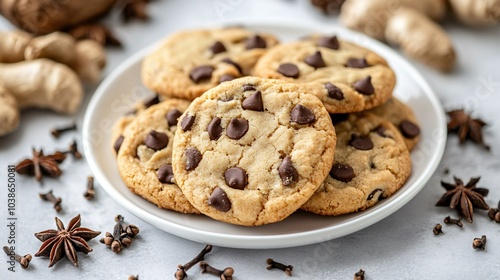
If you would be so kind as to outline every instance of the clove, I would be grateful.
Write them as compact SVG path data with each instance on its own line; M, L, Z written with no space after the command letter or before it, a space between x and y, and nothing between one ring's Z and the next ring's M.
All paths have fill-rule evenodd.
M124 218L120 215L118 215L114 218L116 223L114 227L113 234L106 232L105 237L100 240L100 242L110 247L113 252L116 253L120 252L124 247L128 247L132 244L133 239L139 232L139 228L134 225L128 225L124 222Z
M444 232L442 230L442 225L438 223L433 229L433 231L434 235L438 235Z
M365 271L361 269L359 271L355 273L354 278L354 280L364 280L365 278Z
M202 250L195 258L188 262L184 265L179 264L178 267L177 271L175 272L174 276L177 280L181 280L186 278L187 276L186 270L187 271L193 266L197 263L204 260L205 255L211 252L212 248L212 245L207 244Z
M270 258L269 257L266 261L267 265L268 263L267 270L270 270L276 268L281 270L285 272L288 276L292 276L293 265L285 265L281 263L277 262Z
M71 154L73 157L77 159L81 159L82 158L82 154L79 152L76 140L72 140L74 141L70 144L68 151L65 152L65 154Z
M444 218L444 223L447 224L453 224L459 226L459 227L463 227L463 223L461 222L462 218L456 219L454 219L449 216L448 216Z
M23 256L21 256L17 254L7 246L4 246L3 249L5 253L9 256L14 256L15 261L19 262L22 268L24 269L28 268L29 264L32 259L32 256L29 254L27 254Z
M230 267L226 267L225 269L221 270L215 268L211 266L206 262L205 261L201 261L199 265L202 269L202 273L207 273L212 275L219 276L221 280L232 280L232 276L234 273L234 269Z
M492 221L493 219L496 223L500 223L500 200L497 207L498 208L491 208L488 212L488 216Z
M60 212L62 209L61 205L62 199L53 195L52 190L49 191L49 192L45 194L41 193L39 195L41 199L47 201L51 202L54 206L54 209L57 211L55 212Z
M84 192L84 196L87 200L91 200L94 198L95 194L94 183L94 179L92 176L88 176L87 181L87 189L85 193Z
M129 275L128 280L139 280L139 275Z
M487 239L485 235L481 235L483 236L480 238L474 238L472 245L474 249L478 249L485 250L485 247Z
M52 129L51 132L52 136L56 138L59 138L62 133L69 131L76 130L77 128L76 123L72 123L71 125L65 127Z

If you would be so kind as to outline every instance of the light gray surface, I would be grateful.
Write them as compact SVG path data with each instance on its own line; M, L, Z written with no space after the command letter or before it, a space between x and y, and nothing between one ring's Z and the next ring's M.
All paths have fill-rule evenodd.
M493 279L500 277L500 225L489 220L485 211L476 211L474 224L465 224L463 229L444 225L445 234L437 237L432 234L432 227L448 215L457 216L453 210L433 206L444 190L439 184L440 180L452 181L451 174L455 174L465 180L472 176L482 176L480 185L491 189L486 201L494 207L500 198L500 188L498 184L500 163L497 145L500 143L498 109L500 102L500 73L499 66L500 28L473 29L450 23L446 26L458 50L459 62L455 72L449 75L443 75L424 66L414 63L437 93L446 109L458 108L465 106L490 124L485 131L485 140L493 146L491 153L471 144L459 147L456 136L451 136L440 168L419 195L400 210L377 224L345 237L314 245L278 250L238 250L216 247L206 259L216 267L232 266L235 270L235 279L289 279L280 271L266 271L265 260L269 257L294 266L294 279L351 279L359 267L367 271L367 279ZM6 262L1 258L0 279L68 279L73 276L85 279L125 279L130 274L139 274L142 279L172 279L177 264L186 262L199 252L203 245L164 233L134 217L120 206L97 185L97 197L89 203L82 197L85 187L85 181L90 172L85 162L69 159L62 166L65 173L59 180L46 179L44 186L40 186L30 178L17 176L17 247L19 252L34 254L41 243L33 236L34 232L56 227L53 221L55 213L50 204L39 199L37 193L52 190L63 199L64 212L58 216L66 223L77 213L82 214L82 225L97 230L112 231L114 215L121 213L130 222L140 227L141 233L131 247L116 255L98 242L99 237L89 243L94 251L87 256L79 253L80 267L75 269L66 259L61 261L51 269L47 269L48 259L34 258L28 270L17 269L15 273L8 272ZM200 1L163 0L152 3L149 9L153 20L148 24L136 23L124 26L115 17L109 21L113 29L121 37L126 48L122 50L110 50L107 73L131 55L173 31L188 27L202 27L204 23L226 19L249 18L255 19L286 18L336 23L335 17L325 17L309 6L308 1L240 1L236 0ZM42 147L48 152L65 148L72 138L80 139L80 133L68 133L56 141L48 134L51 128L69 123L74 118L80 125L85 111L84 105L75 117L60 116L44 111L32 110L23 113L20 130L0 140L0 217L3 226L6 222L6 170L8 164L14 164L29 155L31 146ZM472 239L483 234L489 237L485 252L472 250ZM195 267L189 272L189 279L216 279L208 275L201 275L199 268ZM7 233L6 226L0 228L0 245L6 244ZM0 28L12 28L6 23L0 20ZM442 173L445 168L451 169L449 176ZM86 104L91 99L90 89L86 97Z

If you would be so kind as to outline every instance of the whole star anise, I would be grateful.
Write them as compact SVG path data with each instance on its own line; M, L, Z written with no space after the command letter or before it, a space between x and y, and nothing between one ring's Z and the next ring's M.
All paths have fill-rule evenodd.
M485 188L477 188L476 185L480 179L480 177L472 178L465 186L461 179L454 177L455 184L446 183L442 181L441 184L447 191L436 204L436 206L448 206L453 209L457 209L469 223L473 223L473 209L476 208L487 210L489 209L489 207L484 200L484 196L487 196L489 190Z
M26 159L17 164L15 168L19 174L27 174L35 177L36 181L41 181L43 175L47 175L53 177L58 177L63 173L59 168L59 164L63 162L66 158L65 154L60 152L56 152L55 154L45 156L42 149L38 151L33 148L32 151L33 155L33 159Z
M477 144L481 145L487 149L490 149L489 145L485 144L483 140L482 129L486 124L485 122L478 118L474 119L470 117L470 115L465 113L463 109L446 112L450 119L447 127L449 132L457 132L460 140L460 144L462 144L468 139L470 139Z
M83 252L85 255L92 251L87 242L100 234L101 232L89 230L88 228L80 227L81 221L80 215L76 215L69 223L67 228L65 229L64 224L56 216L55 220L57 226L57 230L48 230L37 233L35 233L36 238L43 242L39 250L35 255L35 257L45 256L49 256L50 260L49 267L51 267L56 263L65 255L75 266L78 266L77 252Z
M104 46L112 46L121 47L122 43L118 40L111 30L105 26L101 24L95 23L91 23L89 24L85 24L77 26L71 29L68 33L73 36L77 40L81 40L88 39L93 40L99 43Z

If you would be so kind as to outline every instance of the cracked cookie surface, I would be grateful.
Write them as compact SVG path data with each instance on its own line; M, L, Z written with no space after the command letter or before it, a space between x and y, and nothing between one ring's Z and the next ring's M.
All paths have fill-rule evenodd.
M305 87L307 92L314 94L319 98L330 113L347 113L363 111L382 104L390 98L395 85L396 78L394 73L382 57L367 49L346 41L339 40L335 37L324 37L314 36L305 40L276 46L269 50L258 62L255 68L255 75L266 78L281 79L300 84Z
M396 127L386 120L369 113L359 113L346 116L340 115L332 116L333 122L338 122L335 126L337 137L337 144L333 166L324 182L311 198L300 208L317 214L335 216L363 210L373 206L382 198L391 196L405 183L411 172L411 161L409 152L402 137Z
M319 99L312 95L306 93L296 85L277 80L262 79L255 77L246 77L222 84L210 90L195 100L181 117L179 122L181 126L175 136L174 145L173 164L176 181L190 202L204 214L218 220L238 225L253 226L281 221L299 208L310 197L323 181L331 167L335 150L336 136L330 117Z
M142 72L142 78L145 85L154 91L164 96L181 98L192 100L211 88L225 81L252 74L254 66L259 58L271 47L278 43L277 38L269 34L257 33L243 28L231 27L229 28L193 30L180 32L167 38L156 51L146 57L143 63Z
M184 213L199 213L199 211L191 205L173 179L172 162L173 139L177 128L177 120L181 113L185 111L189 105L188 101L176 99L168 99L145 110L132 121L124 131L124 139L118 154L118 169L123 180L130 190L162 208Z

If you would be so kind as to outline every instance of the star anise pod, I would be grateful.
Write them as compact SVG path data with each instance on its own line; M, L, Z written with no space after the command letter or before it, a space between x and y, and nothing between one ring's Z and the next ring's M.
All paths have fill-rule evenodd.
M49 267L51 267L63 257L65 256L76 266L78 266L77 252L83 252L85 255L92 251L87 242L100 234L101 232L89 230L88 228L80 227L81 223L80 215L76 215L69 223L67 228L65 229L64 224L56 216L55 220L57 226L57 230L48 230L37 233L35 233L36 238L43 242L39 250L35 255L35 257L44 256L49 256L50 260Z
M33 155L33 159L26 159L17 164L15 168L19 174L27 174L35 177L36 181L41 181L43 175L47 175L53 177L59 177L62 173L58 165L63 162L66 158L65 154L60 152L56 152L55 154L45 156L42 149L38 151L33 148L32 151Z
M148 20L149 16L146 10L147 6L147 4L151 1L149 0L129 0L124 6L122 12L121 11L122 18L126 23L132 19L138 19L144 21Z
M455 184L446 183L442 181L441 184L447 191L436 204L436 206L448 206L453 209L457 209L469 223L473 223L473 208L477 208L486 210L490 209L484 200L484 196L487 196L489 190L485 188L477 188L476 185L480 179L480 177L472 178L465 186L461 179L454 177Z
M95 23L88 24L83 24L75 27L71 29L68 33L73 36L77 40L81 40L88 39L93 40L99 43L104 46L114 46L121 47L122 43L118 40L111 30L105 26L101 24Z
M329 13L338 14L340 11L341 7L345 1L346 0L311 0L312 5L317 7L321 9L325 14Z
M483 140L482 129L486 124L485 122L478 118L474 119L469 116L471 115L464 113L466 112L462 109L458 110L454 110L446 113L450 118L448 125L448 132L457 132L460 140L460 144L462 144L468 139L470 139L477 144L481 145L487 149L490 149L489 145L485 144Z

